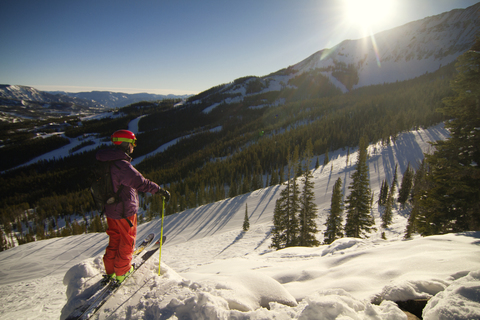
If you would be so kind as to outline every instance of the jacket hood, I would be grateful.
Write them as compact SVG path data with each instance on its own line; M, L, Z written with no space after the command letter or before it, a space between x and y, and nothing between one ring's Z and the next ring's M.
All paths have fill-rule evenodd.
M132 159L132 158L122 150L120 149L114 148L116 149L106 149L98 151L96 155L96 159L100 161L108 161L125 160L131 163Z

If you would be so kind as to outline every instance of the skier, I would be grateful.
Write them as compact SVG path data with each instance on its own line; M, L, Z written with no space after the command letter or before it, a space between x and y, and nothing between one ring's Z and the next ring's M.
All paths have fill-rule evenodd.
M103 258L105 269L108 279L115 279L119 283L123 282L134 269L131 263L135 246L137 225L137 212L139 203L138 198L138 191L144 192L148 192L153 194L158 193L163 196L167 203L170 198L169 192L165 190L155 183L147 179L131 165L132 158L130 156L136 146L136 138L133 132L126 130L118 130L112 134L111 139L114 145L114 149L108 149L100 150L96 155L96 159L100 161L111 161L111 175L114 191L119 193L119 201L113 204L109 204L105 205L105 212L107 219L108 228L106 232L109 236L109 243Z

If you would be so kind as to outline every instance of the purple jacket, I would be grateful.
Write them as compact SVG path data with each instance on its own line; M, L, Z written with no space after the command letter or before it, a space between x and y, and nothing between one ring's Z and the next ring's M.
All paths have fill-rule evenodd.
M132 158L123 151L119 149L105 149L97 152L96 159L100 161L114 161L111 167L111 172L113 185L115 193L119 189L120 185L124 186L119 195L121 200L119 203L105 206L105 213L107 217L115 219L121 219L124 217L128 217L136 214L139 206L138 193L137 191L148 192L154 194L159 191L160 187L155 183L143 177L141 173L136 170L130 163Z

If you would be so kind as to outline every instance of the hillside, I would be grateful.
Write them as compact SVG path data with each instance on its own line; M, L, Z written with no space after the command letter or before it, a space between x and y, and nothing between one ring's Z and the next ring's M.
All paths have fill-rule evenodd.
M479 18L480 3L463 10L455 10L409 23L405 25L357 40L345 40L334 47L321 50L300 62L294 65L265 76L249 76L235 80L231 83L217 86L189 99L192 104L204 104L210 109L222 104L230 104L246 101L248 97L260 94L265 95L262 105L274 105L283 104L287 96L280 93L289 89L302 91L298 80L309 80L310 90L296 97L296 99L304 99L328 95L327 91L336 89L345 92L367 86L407 80L437 71L441 67L449 64L474 44L476 35L480 33L480 22ZM321 93L314 92L314 88Z
M442 104L441 100L451 95L449 83L455 73L453 66L448 65L434 73L404 82L361 88L348 94L334 93L327 97L296 101L295 94L282 105L274 107L253 108L245 102L229 105L222 105L207 113L203 112L205 105L186 105L175 107L174 100L161 103L140 103L129 106L105 119L83 120L80 125L72 119L65 131L49 133L41 129L19 133L6 128L7 137L13 142L0 150L2 170L18 168L2 173L0 189L4 197L4 208L22 205L32 209L36 203L62 203L56 214L62 220L73 212L80 214L81 206L87 214L92 206L87 194L82 193L88 183L89 165L94 158L95 150L108 141L110 134L119 128L128 128L131 121L136 121L138 128L138 145L133 155L134 159L145 157L143 161L137 164L137 168L149 178L161 184L168 185L173 195L171 203L167 209L168 214L225 198L234 183L237 195L265 186L266 181L261 185L250 185L243 190L239 187L261 174L271 177L276 174L286 165L288 148L293 150L297 144L302 151L310 138L313 145L313 152L316 157L339 148L352 148L358 145L359 138L363 135L368 136L370 142L387 142L396 137L399 132L432 125L445 119L436 111ZM205 190L204 198L186 196L186 189L196 191ZM52 210L46 207L42 219L56 216ZM19 164L30 164L24 168ZM19 218L10 217L11 222ZM51 197L54 191L57 197Z
M393 225L387 230L380 229L368 239L341 239L328 246L313 248L289 248L275 252L269 248L273 208L282 186L274 186L165 217L165 231L167 241L162 251L162 276L158 278L158 257L154 257L102 311L102 317L114 312L117 317L132 319L167 318L173 316L191 318L225 319L235 317L239 319L268 319L308 317L309 312L324 314L329 303L335 303L333 314L368 319L382 318L403 319L399 309L390 302L374 305L384 299L398 301L409 299L434 297L430 306L431 317L426 319L435 319L439 312L455 312L457 319L467 319L479 314L480 304L472 295L461 298L454 290L473 290L478 277L472 271L479 270L478 234L474 233L418 238L402 242L407 216L396 206ZM81 293L102 273L101 258L108 237L103 232L46 240L20 246L0 253L0 265L3 275L0 281L2 319L58 319L63 308L63 317L77 303ZM377 196L382 179L391 180L395 164L402 168L408 163L418 163L429 148L428 141L447 138L448 132L441 125L400 135L394 145L372 145L368 148L370 156L369 163L372 190ZM319 239L323 239L324 223L330 206L331 190L336 179L341 177L348 187L355 165L356 151L347 156L345 149L330 153L331 163L314 170L315 196L319 211L317 223L320 228ZM160 219L139 226L138 239L151 232L159 233ZM251 226L248 232L241 231L246 205L249 214ZM372 211L378 228L382 208L375 205ZM299 306L286 307L287 297L293 297ZM463 300L464 308L456 308L454 302ZM381 239L381 232L386 232L387 241ZM263 283L262 290L253 283Z
M420 20L411 22L399 27L379 33L367 38L355 40L346 40L330 49L325 49L318 52L292 67L296 72L305 72L315 69L319 69L329 76L334 78L344 85L343 90L371 85L405 80L417 77L428 72L433 72L455 60L458 56L470 48L480 29L479 13L480 3L463 10L454 10ZM345 67L351 67L358 77L358 82L349 84L340 77L335 77L335 73L341 75L346 72Z

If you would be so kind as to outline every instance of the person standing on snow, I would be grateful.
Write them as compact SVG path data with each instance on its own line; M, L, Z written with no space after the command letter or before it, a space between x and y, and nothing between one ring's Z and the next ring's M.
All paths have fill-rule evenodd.
M96 155L96 159L100 161L111 161L111 176L113 184L114 192L118 193L119 201L113 204L109 204L105 205L105 214L107 218L108 228L106 232L109 236L109 243L103 258L105 269L108 279L115 279L121 284L125 279L134 269L131 263L135 246L137 225L137 212L139 204L138 195L138 191L147 192L154 194L158 193L163 197L167 203L170 198L169 192L160 187L155 183L143 177L144 176L131 165L132 158L130 156L136 146L136 138L133 132L126 130L118 130L112 134L111 139L114 145L114 149L108 149L100 150Z

